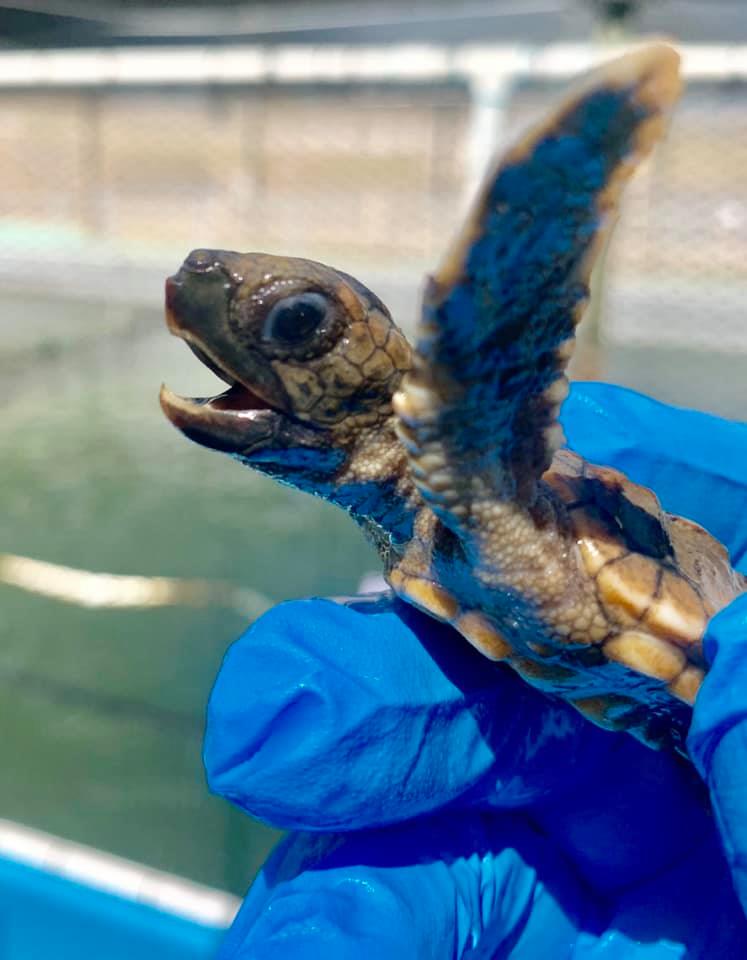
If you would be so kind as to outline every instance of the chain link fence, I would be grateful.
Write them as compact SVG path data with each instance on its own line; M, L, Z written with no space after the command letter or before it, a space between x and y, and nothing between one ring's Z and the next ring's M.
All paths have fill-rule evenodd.
M451 81L422 82L272 83L247 85L107 86L0 90L4 122L0 134L5 160L0 202L0 276L6 287L31 282L37 294L60 273L74 291L76 274L99 277L101 291L117 291L118 277L135 274L136 297L155 307L160 291L154 280L171 271L191 247L202 246L264 250L311 257L357 272L385 297L407 329L416 315L420 277L438 258L461 216L474 153L472 116L476 105L468 84ZM581 371L596 377L616 372L607 361L616 346L747 355L745 316L747 233L747 82L716 75L689 84L667 138L627 190L622 219L611 245L594 330L587 331L586 342L595 344ZM537 81L525 76L508 84L495 129L498 150L557 98L562 81Z

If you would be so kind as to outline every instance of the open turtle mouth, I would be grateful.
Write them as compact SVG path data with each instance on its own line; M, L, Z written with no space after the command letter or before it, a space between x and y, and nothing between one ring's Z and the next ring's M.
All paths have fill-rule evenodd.
M293 449L319 450L319 428L296 417L282 382L260 350L251 344L237 343L228 321L230 301L230 280L223 271L215 270L212 258L199 251L190 256L177 274L166 281L166 319L169 330L186 343L201 362L228 385L228 389L216 396L191 398L177 395L164 385L160 393L160 404L167 418L190 439L204 446L246 458L288 466ZM297 455L294 462L305 458Z
M272 410L276 408L247 385L234 377L221 365L214 360L201 346L187 340L187 344L200 361L221 379L230 385L228 390L211 398L205 398L201 403L209 405L212 409L245 413L262 410Z
M177 333L184 340L202 363L230 386L226 391L211 397L190 398L177 395L163 384L159 397L162 409L169 420L190 439L210 448L227 452L247 453L269 444L287 415L275 407L246 384L238 380L202 346L194 342L190 336L180 329Z
M226 334L226 313L228 309L228 286L223 271L202 270L201 261L198 265L185 263L178 273L166 280L166 319L169 330L187 344L200 361L228 385L228 389L217 396L193 398L179 396L163 385L160 394L161 407L168 419L190 439L212 449L244 455L275 446L293 418L285 409L282 386L267 365L249 351L245 356L240 356L231 337Z

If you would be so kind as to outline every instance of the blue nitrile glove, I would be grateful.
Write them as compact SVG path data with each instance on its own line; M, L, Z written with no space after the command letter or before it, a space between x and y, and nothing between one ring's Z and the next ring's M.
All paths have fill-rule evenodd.
M295 831L276 849L253 886L220 954L222 958L359 960L480 957L669 960L680 958L747 958L747 600L744 596L712 620L705 648L714 665L698 697L690 741L695 766L642 746L628 735L599 731L569 707L543 697L503 666L489 663L452 631L395 600L361 600L342 605L320 599L283 604L264 616L229 650L210 702L205 757L211 787L262 820ZM633 393L600 385L576 385L563 411L569 444L592 461L617 466L639 481L654 486L666 508L701 521L729 545L737 565L747 559L747 428L695 413L668 408Z

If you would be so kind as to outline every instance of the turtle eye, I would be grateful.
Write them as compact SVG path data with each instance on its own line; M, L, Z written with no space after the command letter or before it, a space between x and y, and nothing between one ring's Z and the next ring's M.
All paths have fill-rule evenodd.
M262 339L266 341L276 340L289 344L299 343L307 339L321 327L327 315L328 305L326 298L313 291L285 298L277 302L268 313L263 326Z

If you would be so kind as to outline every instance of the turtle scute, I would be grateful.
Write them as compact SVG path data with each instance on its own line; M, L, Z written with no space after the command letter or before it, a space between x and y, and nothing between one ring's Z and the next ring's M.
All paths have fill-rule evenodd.
M544 479L567 508L569 525L578 547L578 555L585 573L593 578L597 599L607 621L601 647L607 659L624 664L636 673L668 683L672 694L691 703L703 676L702 638L708 619L723 595L728 561L724 548L700 527L665 513L652 491L634 484L623 474L609 468L594 467L568 451L560 451ZM702 576L705 566L714 571L710 579Z

